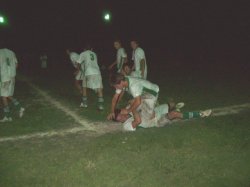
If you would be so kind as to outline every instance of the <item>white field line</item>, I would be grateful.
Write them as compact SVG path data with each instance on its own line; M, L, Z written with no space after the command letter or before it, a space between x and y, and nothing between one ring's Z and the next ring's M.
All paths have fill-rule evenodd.
M49 97L48 93L42 90L36 86L31 83L27 81L27 82L29 85L31 87L42 97L48 102L52 104L53 106L62 111L67 115L74 119L75 121L85 128L85 130L91 131L95 131L95 129L93 123L87 120L82 118L78 115L72 111L66 106L57 101L50 96Z
M51 137L58 136L64 136L70 134L74 134L79 133L85 131L92 131L93 133L94 134L99 135L107 133L107 132L122 131L122 127L119 123L103 122L96 123L90 122L82 118L60 103L60 102L56 101L44 91L43 91L34 85L29 82L26 82L35 90L46 100L57 108L61 110L72 118L82 126L80 127L76 127L68 129L60 130L56 130L38 133L33 133L25 135L6 137L0 138L0 143L3 142L16 141L21 140L25 140L35 138ZM242 111L250 108L250 103L246 103L244 104L231 106L212 109L213 113L212 112L212 116L221 116L235 114L239 113Z

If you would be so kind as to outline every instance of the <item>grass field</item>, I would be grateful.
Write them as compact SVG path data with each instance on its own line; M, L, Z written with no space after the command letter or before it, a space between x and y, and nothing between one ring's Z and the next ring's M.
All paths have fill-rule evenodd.
M162 128L140 129L133 133L114 132L96 136L92 133L84 131L63 136L56 136L23 140L0 142L0 186L6 187L11 186L73 186L108 187L159 187L163 186L186 187L192 186L203 187L229 186L250 187L250 110L247 109L238 114L221 116L176 123ZM244 69L222 69L202 71L196 71L188 69L180 71L179 67L171 67L165 72L157 72L152 68L149 79L160 85L160 102L164 103L170 96L178 101L184 101L186 105L183 111L222 107L246 103L250 103L250 91L248 75L244 73ZM24 119L17 119L15 113L13 123L0 124L0 138L10 137L54 130L61 130L81 126L77 122L50 103L46 101L21 78L19 78L16 87L16 96L27 109ZM111 97L114 90L108 86L105 71L104 74L105 112L96 111L94 93L91 93L89 110L84 110L79 108L80 99L77 92L72 84L73 80L70 69L66 71L42 74L34 73L27 76L29 82L39 87L83 119L106 123L106 117L109 111Z

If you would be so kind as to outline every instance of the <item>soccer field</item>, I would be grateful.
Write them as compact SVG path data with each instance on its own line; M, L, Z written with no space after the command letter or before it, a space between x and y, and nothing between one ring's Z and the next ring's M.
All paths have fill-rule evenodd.
M148 78L160 86L160 103L166 102L169 97L173 98L177 101L183 101L186 105L182 111L189 111L224 107L224 114L207 118L175 123L162 128L140 129L132 133L124 133L119 130L119 125L110 124L106 119L109 109L112 95L114 91L108 84L106 72L103 72L105 101L105 110L101 112L96 111L96 98L93 92L90 92L90 105L87 110L79 108L80 98L74 87L71 69L60 72L53 71L34 73L27 75L23 71L19 74L16 87L16 96L26 108L26 113L22 119L18 119L15 113L13 123L0 124L0 186L96 186L105 187L122 186L126 187L190 186L233 186L250 186L250 109L248 105L241 110L233 111L230 106L246 104L250 103L250 92L248 76L243 73L239 76L239 70L230 71L217 69L216 71L209 70L205 72L189 70L188 69L180 71L178 67L172 67L166 72L157 72L153 68Z

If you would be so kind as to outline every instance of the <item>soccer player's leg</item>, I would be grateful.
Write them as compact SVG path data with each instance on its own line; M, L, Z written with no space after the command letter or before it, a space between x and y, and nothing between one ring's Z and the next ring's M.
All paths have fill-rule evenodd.
M98 110L104 110L104 103L103 92L103 88L102 79L101 75L97 75L96 78L96 85L98 88L97 87L98 101Z
M80 106L82 108L87 108L88 106L87 90L87 79L85 76L82 81L82 100Z
M1 89L0 89L2 100L4 106L3 110L4 116L0 121L1 122L8 122L12 121L10 109L8 100L10 89L10 87L11 81L7 81L2 83L1 84Z
M167 114L168 119L172 120L175 119L184 119L184 120L186 119L201 118L207 117L211 115L212 111L212 110L209 109L209 110L202 111L198 112L194 111L196 112L184 112L182 113L177 111L173 111Z

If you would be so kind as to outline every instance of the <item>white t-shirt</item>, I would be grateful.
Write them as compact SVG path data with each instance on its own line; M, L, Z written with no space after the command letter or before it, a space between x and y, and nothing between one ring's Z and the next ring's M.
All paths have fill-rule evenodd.
M159 91L159 86L148 81L143 79L127 76L126 79L128 82L128 93L129 93L135 98L142 95L143 93L147 93L151 94L155 96L157 96ZM117 89L116 92L118 94L119 94L123 91L119 89Z
M84 74L85 76L92 75L96 75L101 74L100 71L97 61L97 57L96 53L92 52L94 51L87 50L83 52L80 55L79 59L77 60L77 64L78 63L84 66Z
M145 54L143 49L139 47L137 48L133 51L133 55L132 60L134 60L135 68L134 76L136 76L140 78L146 79L147 77L147 66ZM141 60L143 60L144 58L145 64L144 76L142 78L141 75L141 63L140 65Z
M16 76L16 66L18 62L16 56L14 52L8 49L4 48L5 49L0 49L0 70L1 82L5 82L10 80L14 77Z
M128 57L127 56L127 55L124 48L119 48L117 51L116 62L117 60L117 66L118 72L120 72L122 68L124 62L124 58Z

